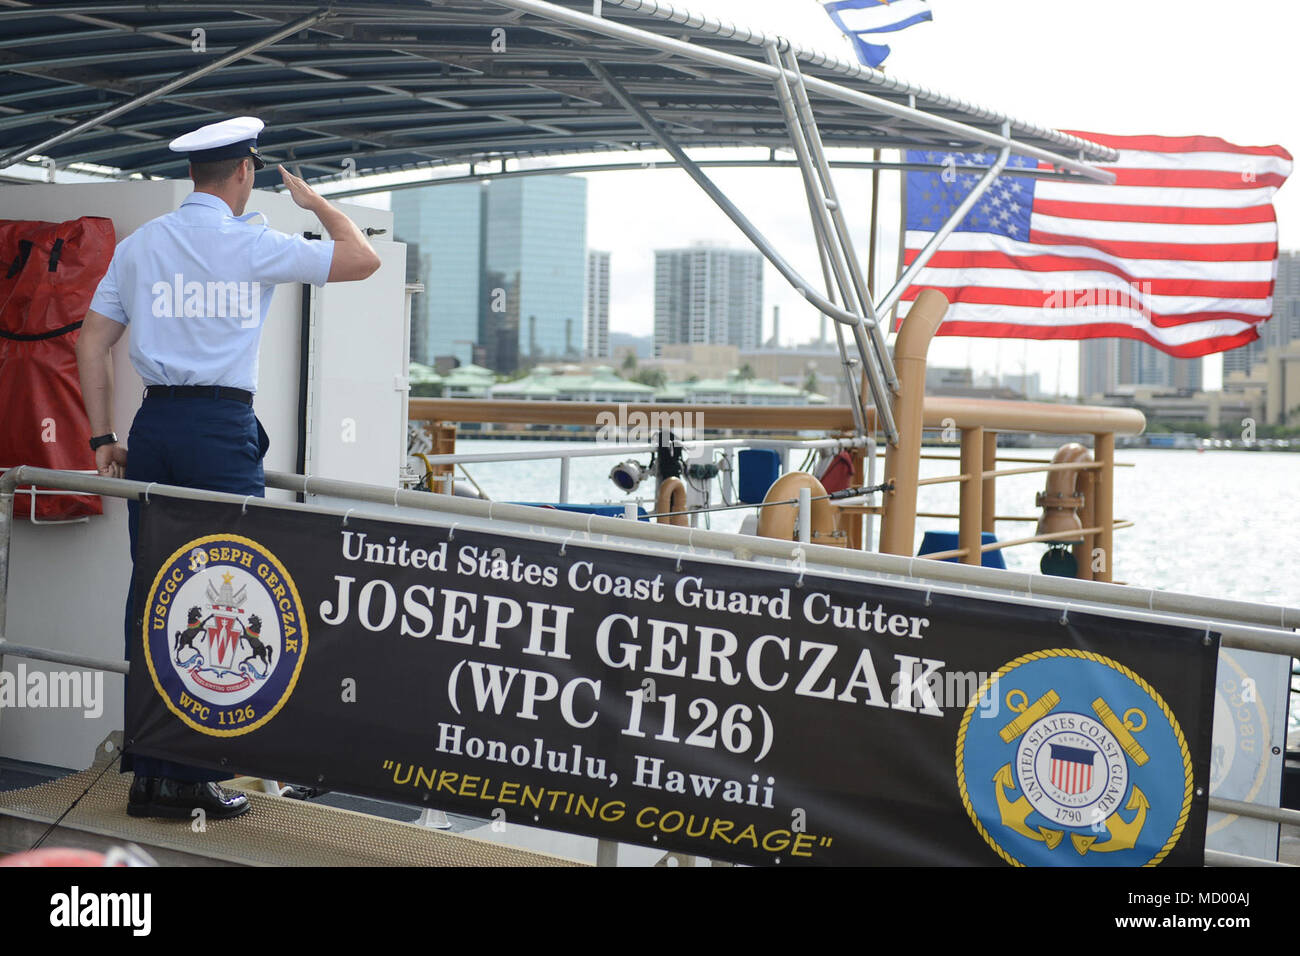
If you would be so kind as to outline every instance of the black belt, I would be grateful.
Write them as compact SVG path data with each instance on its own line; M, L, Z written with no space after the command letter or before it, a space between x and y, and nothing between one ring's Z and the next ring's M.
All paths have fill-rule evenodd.
M146 387L144 395L145 399L186 398L200 398L233 400L248 405L253 404L253 393L240 389L221 386L177 386L154 385Z

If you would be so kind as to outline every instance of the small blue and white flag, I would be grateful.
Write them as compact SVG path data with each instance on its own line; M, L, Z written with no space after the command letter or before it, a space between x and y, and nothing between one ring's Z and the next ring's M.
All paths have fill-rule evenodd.
M883 34L899 31L920 22L933 20L928 0L821 0L830 18L851 39L860 61L869 67L878 68L890 53L890 46L867 41Z

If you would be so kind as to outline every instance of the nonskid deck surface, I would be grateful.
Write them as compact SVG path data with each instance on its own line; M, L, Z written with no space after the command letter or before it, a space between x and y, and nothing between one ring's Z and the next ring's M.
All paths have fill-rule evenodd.
M193 822L129 817L125 811L131 777L109 770L43 844L99 849L135 843L163 864L220 864L280 866L569 866L582 865L556 856L526 851L409 824L317 804L247 791L251 810L236 819L208 821L204 832L194 832ZM29 788L0 792L0 855L27 849L100 773L100 765L87 770Z

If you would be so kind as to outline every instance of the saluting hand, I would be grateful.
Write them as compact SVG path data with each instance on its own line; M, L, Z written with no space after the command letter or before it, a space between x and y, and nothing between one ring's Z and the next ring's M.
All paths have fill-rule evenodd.
M333 244L327 282L360 280L369 277L383 264L366 236L348 216L322 196L300 178L290 173L282 164L280 170L288 192L298 206L312 212L317 216Z
M292 199L299 207L312 211L317 210L328 201L302 179L290 173L282 164L279 168L285 185Z

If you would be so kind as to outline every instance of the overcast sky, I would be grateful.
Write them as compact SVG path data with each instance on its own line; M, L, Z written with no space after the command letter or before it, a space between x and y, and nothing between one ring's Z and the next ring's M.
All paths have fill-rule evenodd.
M1300 146L1300 85L1296 81L1297 5L1290 0L1096 0L1085 4L1035 0L932 0L934 20L897 34L886 69L907 80L1047 126L1123 134L1214 135L1242 145L1282 144L1294 153ZM744 248L748 243L679 170L589 175L589 246L612 250L612 329L645 334L652 329L652 249L700 239L722 239ZM797 171L717 171L712 175L807 277L820 275ZM931 354L936 364L971 365L978 371L1040 371L1048 391L1056 391L1059 366L1063 392L1076 389L1077 345L945 337L936 341ZM688 0L683 5L735 21L750 23L853 58L849 45L814 0ZM771 306L781 305L783 340L802 340L816 334L818 317L769 266L765 278L766 334L770 334ZM856 240L865 258L869 173L844 170L836 183L860 233ZM1300 247L1300 186L1290 182L1276 196L1282 248ZM892 270L897 243L896 176L882 186L881 244ZM1207 384L1218 385L1218 359L1207 359Z

